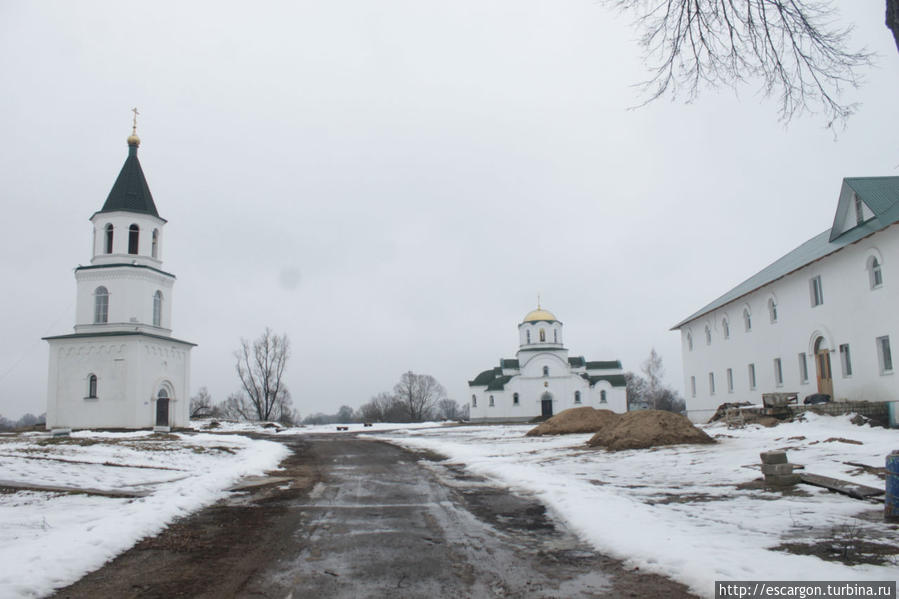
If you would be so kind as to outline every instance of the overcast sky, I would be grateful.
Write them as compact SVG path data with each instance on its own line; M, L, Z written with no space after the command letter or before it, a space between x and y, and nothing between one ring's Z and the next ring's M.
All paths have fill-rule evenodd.
M806 117L785 127L755 87L705 93L691 105L661 101L638 110L635 84L646 76L630 22L591 0L517 0L436 2L404 0L261 3L1 2L0 7L0 176L5 233L0 240L0 271L6 292L0 295L0 414L11 418L46 411L47 347L41 336L73 332L75 290L73 267L90 262L91 214L101 207L126 157L132 106L139 107L140 159L166 230L163 268L177 276L173 297L173 335L194 342L191 392L206 385L217 402L238 388L233 355L241 337L256 338L267 325L292 341L287 381L301 415L359 406L379 391L390 390L404 370L433 374L456 400L466 401L467 380L517 351L517 325L542 294L543 305L564 322L566 346L590 360L621 359L626 370L637 370L653 346L663 355L669 382L683 392L679 335L669 327L832 223L842 177L896 175L899 164L899 58L877 2L838 1L842 20L856 25L855 40L880 55L863 88L850 97L862 105L836 139L821 117Z

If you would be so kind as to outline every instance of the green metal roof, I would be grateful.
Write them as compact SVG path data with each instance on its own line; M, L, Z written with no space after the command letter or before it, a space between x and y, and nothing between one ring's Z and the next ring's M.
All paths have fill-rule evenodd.
M892 225L899 222L899 177L870 177L866 178L844 178L840 199L833 227L815 236L710 303L673 326L670 330L677 330L687 323L746 295L811 263ZM842 218L846 217L846 207L853 192L874 212L874 217L840 234L837 230Z
M141 213L159 217L157 210L148 185L137 156L137 144L129 142L129 154L102 208L99 213L122 211Z
M505 384L509 382L514 376L504 375L506 376L501 376L495 379L488 384L486 388L487 391L503 390Z
M583 356L577 357L569 357L568 360L569 364L574 367L578 367L585 366L586 362Z
M590 361L586 363L587 370L600 370L621 369L622 367L620 360L614 360L612 361Z
M583 374L582 377L589 381L591 387L600 381L608 381L612 387L626 387L626 380L624 374L598 375L591 375Z
M500 367L506 369L520 369L519 360L515 359L500 359Z
M495 378L494 373L494 369L490 369L482 372L476 376L473 380L469 381L469 386L477 386L486 385Z

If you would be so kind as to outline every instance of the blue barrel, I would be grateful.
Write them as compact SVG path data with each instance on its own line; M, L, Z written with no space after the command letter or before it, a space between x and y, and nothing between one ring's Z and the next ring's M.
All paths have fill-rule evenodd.
M884 520L896 522L899 521L899 451L892 451L886 458L886 474Z

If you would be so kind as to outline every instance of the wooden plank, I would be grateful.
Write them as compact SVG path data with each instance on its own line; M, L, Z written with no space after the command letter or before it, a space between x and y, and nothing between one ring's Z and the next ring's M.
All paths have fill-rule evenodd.
M85 494L117 498L139 498L148 496L151 492L144 490L140 490L126 491L114 489L105 489L86 488L62 486L46 485L24 482L0 480L0 487L12 488L14 489L63 493Z
M801 473L800 475L802 482L816 486L822 487L858 499L865 499L885 494L886 490L867 486L852 482L810 473Z

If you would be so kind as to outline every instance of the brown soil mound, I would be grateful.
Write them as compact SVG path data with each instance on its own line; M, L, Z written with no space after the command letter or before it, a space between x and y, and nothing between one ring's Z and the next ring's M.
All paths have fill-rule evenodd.
M620 416L615 424L599 432L588 441L588 445L594 447L604 447L610 450L640 449L665 445L688 444L706 444L716 442L704 432L696 427L684 416L666 411L652 410L630 412Z
M528 432L527 436L553 435L583 433L595 433L601 431L607 426L617 421L620 415L609 410L597 409L587 406L565 410L547 420Z

